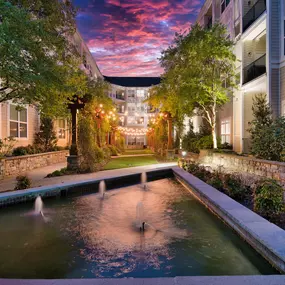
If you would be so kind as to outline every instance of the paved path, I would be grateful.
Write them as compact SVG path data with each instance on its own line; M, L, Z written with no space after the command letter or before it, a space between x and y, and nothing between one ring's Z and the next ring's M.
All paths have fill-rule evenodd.
M56 170L60 170L61 168L66 167L66 163L61 163L55 164L30 171L25 174L32 180L32 187L46 186L48 185L57 184L74 181L80 181L90 179L97 179L101 177L109 177L134 173L147 171L153 169L157 169L165 167L174 166L178 163L171 163L162 163L144 166L125 168L121 169L107 170L94 173L84 174L69 175L49 178L45 178L48 174ZM13 190L16 184L15 177L11 177L0 181L0 192L3 192Z

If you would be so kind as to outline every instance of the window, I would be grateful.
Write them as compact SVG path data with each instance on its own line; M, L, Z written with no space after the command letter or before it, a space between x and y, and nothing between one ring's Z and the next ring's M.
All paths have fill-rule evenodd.
M63 119L59 119L58 122L58 138L61 139L65 139L66 137L66 121Z
M228 119L221 121L221 142L222 144L226 143L230 144L231 142L230 137L231 133L230 128L231 130L230 125L230 120Z
M145 94L144 90L137 90L137 97L141 97L140 98L145 96Z
M229 5L230 1L231 0L221 0L221 12L222 14L228 5Z
M16 105L11 104L10 107L10 136L20 138L27 138L27 108L24 108L18 109Z

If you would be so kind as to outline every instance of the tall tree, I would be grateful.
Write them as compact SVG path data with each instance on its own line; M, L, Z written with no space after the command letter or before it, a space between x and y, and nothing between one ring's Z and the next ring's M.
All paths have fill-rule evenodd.
M74 90L74 86L69 84L71 80L76 74L80 73L78 69L78 62L79 56L69 40L75 29L75 17L76 11L69 1L48 0L50 1L38 0L0 0L0 78L1 82L0 89L0 102L11 100L21 103L31 103L43 106L47 103L51 103L50 94L52 90L54 107L59 105L73 94L78 92L82 88L82 84L78 84L78 89Z
M154 93L150 96L150 101L154 106L168 109L172 112L183 114L194 112L203 117L211 128L212 132L214 148L217 148L217 135L216 131L217 111L222 106L228 101L236 85L236 70L235 66L236 58L233 52L233 42L226 37L226 28L220 24L216 24L210 29L204 29L197 25L192 26L191 30L186 34L176 34L173 45L172 45L162 53L160 60L162 66L165 70L163 77L161 86L156 88Z

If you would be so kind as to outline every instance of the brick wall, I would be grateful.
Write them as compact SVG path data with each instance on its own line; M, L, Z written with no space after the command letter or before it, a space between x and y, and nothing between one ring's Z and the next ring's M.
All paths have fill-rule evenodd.
M47 166L49 165L66 161L66 157L69 153L68 149L63 151L52 152L46 153L38 154L22 156L6 158L0 160L0 179L4 177L16 175L38 168Z

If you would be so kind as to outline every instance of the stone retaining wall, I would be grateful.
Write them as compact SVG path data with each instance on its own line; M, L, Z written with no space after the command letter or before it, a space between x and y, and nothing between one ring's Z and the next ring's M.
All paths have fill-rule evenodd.
M204 165L214 167L212 168L222 167L224 171L229 172L233 172L246 173L250 174L269 178L273 178L279 181L285 186L285 163L265 160L231 154L219 153L215 153L209 150L202 150L199 155L195 154L189 154L188 157L192 160L196 161Z
M65 151L60 151L37 154L5 158L0 161L0 179L3 179L4 177L16 175L38 168L47 166L49 165L66 161L66 156L70 154L68 150L63 150Z

